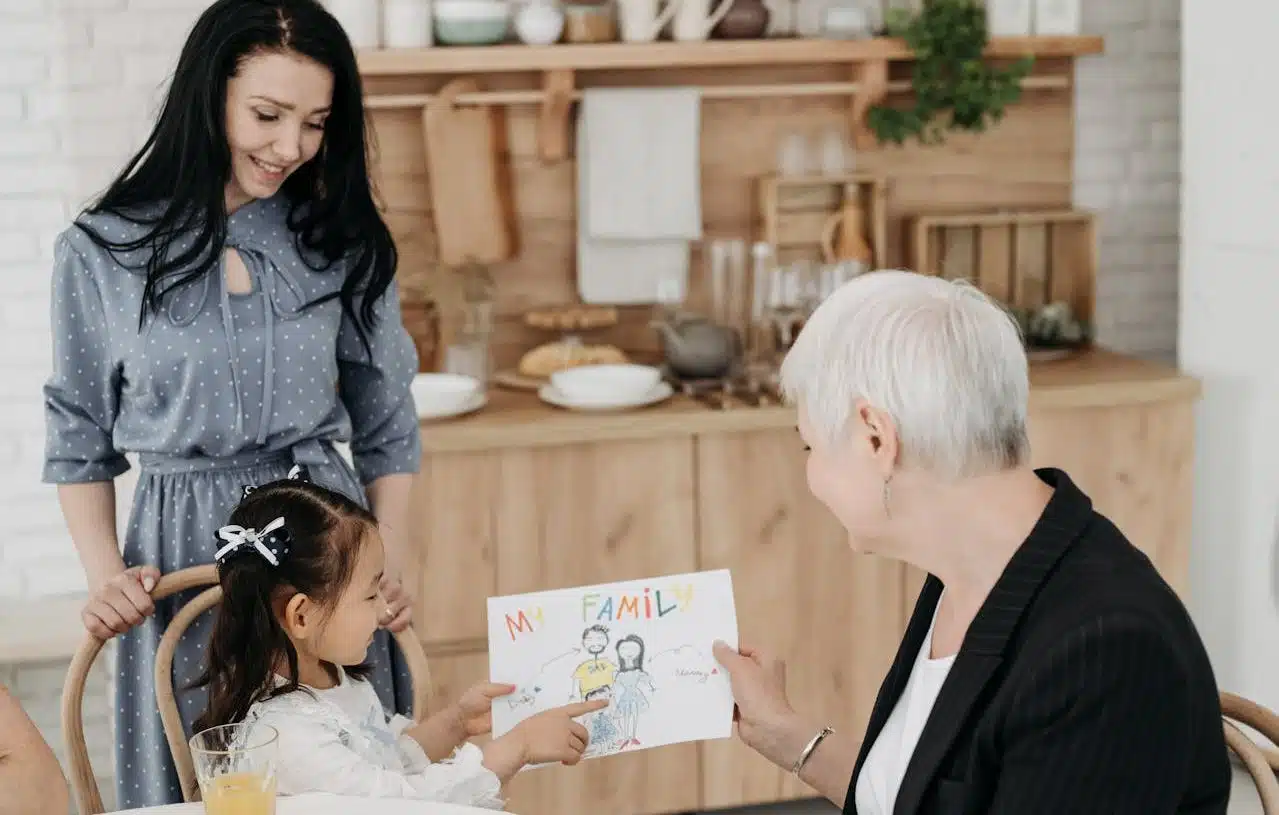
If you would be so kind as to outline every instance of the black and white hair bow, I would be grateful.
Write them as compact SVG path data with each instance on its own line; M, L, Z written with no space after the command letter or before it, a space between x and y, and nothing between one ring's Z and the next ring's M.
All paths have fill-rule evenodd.
M302 481L310 483L311 479L308 471L302 464L296 464L288 471L287 479ZM246 498L257 489L257 485L250 484L243 486L241 499Z
M233 555L247 548L254 550L273 566L279 566L280 561L288 552L289 535L283 517L277 517L260 530L234 525L222 526L216 534L225 544L215 552L214 560L220 565Z

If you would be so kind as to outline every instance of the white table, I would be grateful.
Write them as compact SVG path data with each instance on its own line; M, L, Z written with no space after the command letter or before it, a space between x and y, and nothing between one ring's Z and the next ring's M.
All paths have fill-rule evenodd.
M308 794L279 798L275 815L350 815L355 812L364 815L477 815L481 813L493 815L493 810L482 809L449 804L397 799L353 797L322 794ZM204 815L203 803L192 803L140 809L122 810L115 815Z

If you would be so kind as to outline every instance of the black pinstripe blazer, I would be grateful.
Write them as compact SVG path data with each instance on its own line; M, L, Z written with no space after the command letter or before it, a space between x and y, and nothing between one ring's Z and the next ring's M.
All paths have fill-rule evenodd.
M1199 636L1182 603L1143 554L1133 547L1110 521L1094 511L1090 500L1059 470L1036 471L1056 491L1036 526L1016 553L969 628L903 778L893 815L1173 815L1225 815L1231 779L1214 674ZM878 694L845 802L844 814L856 814L855 787L867 754L900 697L931 622L943 585L931 575L924 585L893 664Z

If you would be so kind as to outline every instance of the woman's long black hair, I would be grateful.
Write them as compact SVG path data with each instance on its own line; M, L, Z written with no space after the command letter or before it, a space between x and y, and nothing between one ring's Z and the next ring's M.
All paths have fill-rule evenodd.
M230 524L262 531L277 518L284 518L288 549L274 566L249 545L227 556L217 568L223 594L210 638L205 671L191 687L208 687L208 707L194 724L196 731L242 721L253 703L298 690L298 655L276 613L296 593L304 593L322 609L332 608L349 584L361 549L377 526L376 517L346 496L303 480L287 479L266 484L249 493L232 514ZM289 680L276 688L274 678L283 661L289 668ZM369 666L344 666L345 671L356 678L367 676Z
M631 634L618 640L615 645L618 657L619 672L633 670L644 671L645 644L642 638L635 634ZM637 644L639 649L638 653L633 660L629 660L623 657L621 653L621 646L628 642Z
M141 237L117 241L81 222L80 228L123 263L119 253L146 250L146 279L140 321L159 308L165 294L216 270L227 234L226 187L231 178L231 159L225 127L227 83L247 58L266 53L294 53L327 67L333 76L333 98L319 153L285 179L282 190L290 203L288 225L307 264L318 271L345 257L350 265L338 296L362 335L375 321L374 305L392 282L398 258L391 235L374 202L368 172L368 150L361 83L353 48L339 23L315 0L217 0L199 17L185 43L160 114L146 142L87 213L110 213L146 227Z

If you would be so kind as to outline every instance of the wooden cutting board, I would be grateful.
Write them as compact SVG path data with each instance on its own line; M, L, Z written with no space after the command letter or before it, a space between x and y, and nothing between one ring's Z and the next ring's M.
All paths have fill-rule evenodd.
M473 78L461 78L446 84L425 108L422 115L433 215L441 265L455 268L471 263L490 264L512 259L518 252L512 179L504 108L498 105L460 106L455 101L459 94L477 92L480 86Z

